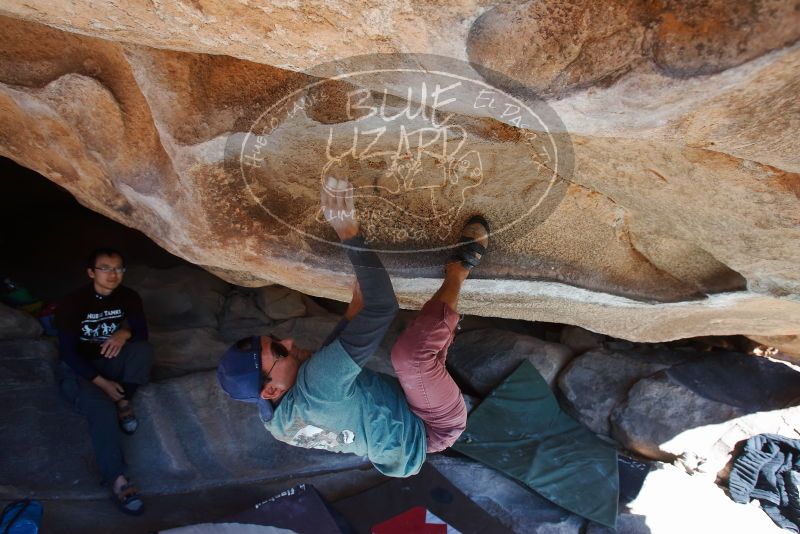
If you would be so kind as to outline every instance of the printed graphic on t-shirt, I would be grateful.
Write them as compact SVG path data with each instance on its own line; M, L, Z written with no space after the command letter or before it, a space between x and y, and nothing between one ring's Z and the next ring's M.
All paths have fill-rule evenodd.
M349 444L353 443L355 435L353 431L349 430L344 430L338 433L320 428L313 425L307 425L297 431L290 442L291 445L305 448L322 449L330 450L338 448L345 444Z
M117 330L124 316L122 309L113 309L95 313L89 313L81 322L81 331L80 340L85 342L96 343L101 343Z

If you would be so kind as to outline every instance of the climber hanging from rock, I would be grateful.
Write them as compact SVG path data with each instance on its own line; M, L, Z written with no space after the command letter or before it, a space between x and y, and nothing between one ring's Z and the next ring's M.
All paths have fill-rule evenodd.
M397 340L391 351L391 360L399 381L363 367L377 349L399 308L389 276L377 255L365 245L355 213L352 188L347 181L328 177L321 192L323 215L345 246L356 275L352 299L343 317L316 353L298 348L293 339L280 339L270 336L254 336L240 340L225 352L218 368L218 378L222 387L233 399L257 404L263 424L275 438L295 446L351 453L367 457L380 472L388 476L405 477L419 472L427 453L440 451L452 445L466 427L467 410L459 389L445 367L447 350L453 339L459 316L456 311L461 285L485 253L490 229L487 222L480 216L473 216L464 226L458 246L446 264L443 283Z

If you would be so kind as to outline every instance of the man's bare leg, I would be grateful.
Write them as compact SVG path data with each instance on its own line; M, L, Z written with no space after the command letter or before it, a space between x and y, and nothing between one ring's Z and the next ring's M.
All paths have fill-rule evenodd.
M441 286L430 300L436 300L444 302L454 311L457 311L457 305L462 285L464 281L470 275L470 270L459 261L451 261L446 265L445 272L445 277ZM462 235L470 237L485 247L488 243L488 238L485 227L478 223L472 223L464 228Z
M457 305L462 285L464 281L469 275L469 270L458 262L452 262L446 265L446 273L443 283L430 300L435 300L445 302L453 311L457 311Z

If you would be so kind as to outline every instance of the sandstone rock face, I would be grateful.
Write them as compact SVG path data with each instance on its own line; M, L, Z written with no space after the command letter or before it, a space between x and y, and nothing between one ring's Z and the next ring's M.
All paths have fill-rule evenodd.
M85 421L79 415L71 413L59 395L54 374L54 366L58 350L50 340L11 340L0 342L0 400L6 408L0 417L0 447L3 451L0 467L0 477L3 481L0 493L1 499L15 499L22 495L40 497L48 495L75 495L99 493L98 476L86 467L94 462ZM52 459L58 453L59 460L56 464Z
M29 388L52 386L54 381L52 368L56 361L57 353L55 345L49 340L3 340L0 344L0 365L3 371L0 380L0 387L4 391L16 391Z
M0 339L4 340L8 339L35 338L41 335L43 330L40 324L29 314L0 303Z
M484 397L500 384L525 360L530 361L550 386L554 387L555 380L559 372L572 356L572 351L566 346L541 340L533 337L495 329L472 330L456 336L448 352L447 362L451 373L456 380L460 380L471 388L477 394Z
M770 433L793 437L800 436L800 409L796 406L800 398L800 374L796 367L747 354L722 351L698 352L687 348L677 350L620 342L605 342L605 348L592 350L572 360L559 376L558 384L570 413L594 432L614 439L621 447L648 458L677 463L689 473L726 481L733 451L746 440L757 434Z
M482 14L471 27L466 49L471 60L522 82L540 92L560 94L578 88L611 83L640 64L651 62L661 71L674 77L686 77L720 72L792 43L800 37L795 4L778 0L760 0L745 6L734 6L719 0L698 4L672 0L656 4L629 0L616 0L601 3L590 0L573 0L566 2L525 2L515 5L500 5ZM509 32L519 38L508 39Z
M155 351L155 363L151 374L153 379L159 380L183 375L198 371L204 371L216 368L221 357L229 345L224 342L217 330L209 328L194 328L179 330L156 330L150 332L150 341Z
M230 285L200 269L185 266L168 269L154 269L137 266L127 270L124 283L137 291L142 299L149 327L159 329L174 329L205 327L218 328L219 319Z
M134 401L140 426L136 433L123 441L129 473L148 494L181 493L223 484L301 476L367 466L366 460L355 456L294 448L273 439L263 426L253 406L231 400L218 385L215 370L194 372L188 375L149 384L141 388ZM25 494L41 498L107 498L107 489L99 485L85 419L71 410L59 395L54 370L57 353L54 343L48 340L10 340L0 342L0 400L6 408L0 416L0 443L3 453L0 463L0 499L14 499Z
M234 330L245 329L257 329L256 326L272 324L271 320L258 305L258 296L256 292L249 289L244 288L242 289L236 289L227 294L220 320L220 326L221 330L226 332Z
M560 334L560 342L570 348L576 356L584 353L590 350L601 348L604 339L603 335L588 331L582 328L568 325L563 328Z
M800 373L784 364L742 354L719 352L692 359L639 380L630 389L625 400L615 408L611 415L611 435L625 447L649 457L668 461L677 460L689 471L705 473L712 477L726 475L722 471L737 443L759 433L773 433L793 437L800 436L800 409L796 407L800 385Z
M752 340L765 346L774 348L779 351L774 357L800 365L800 335L788 335L786 336L775 336L769 337L751 336Z
M598 349L586 353L570 362L558 379L559 388L564 394L572 413L585 425L596 433L610 436L611 432L609 417L614 409L626 399L629 389L641 379L685 360L689 356L667 351L618 351Z
M296 318L285 321L270 329L269 333L281 339L290 338L294 338L300 348L308 350L315 350L321 347L323 342L334 328L341 318L332 314L325 316L320 316Z
M339 5L206 2L125 6L10 0L0 10L0 152L68 189L86 206L146 233L167 250L237 284L258 287L274 283L342 301L349 296L351 270L330 229L317 217L320 179L349 152L355 161L344 168L359 192L356 205L365 235L383 251L404 308L418 308L439 284L440 265L465 218L483 212L495 228L489 255L463 291L463 313L567 323L625 339L655 341L702 335L790 336L800 334L800 136L800 43L800 13L791 1L761 0L732 8L727 2L645 2L637 0L503 3L486 1L433 4ZM212 326L208 313L195 326Z
M259 289L258 294L259 306L270 319L283 320L306 315L306 304L301 294L290 289L278 286L268 286Z
M173 492L236 481L240 482L292 475L302 475L367 465L367 460L351 455L335 454L314 450L299 450L274 439L265 429L252 405L231 400L218 385L215 371L193 374L143 388L136 403L142 416L139 430L129 439L128 462L136 466L134 478L150 491Z

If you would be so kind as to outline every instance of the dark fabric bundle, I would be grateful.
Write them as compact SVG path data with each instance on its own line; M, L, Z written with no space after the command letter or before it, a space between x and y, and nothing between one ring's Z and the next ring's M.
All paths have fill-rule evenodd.
M736 502L746 504L755 499L759 501L762 508L776 524L785 529L795 532L800 532L800 440L787 438L779 435L769 434L760 434L749 439L740 455L735 459L729 482L730 497Z

